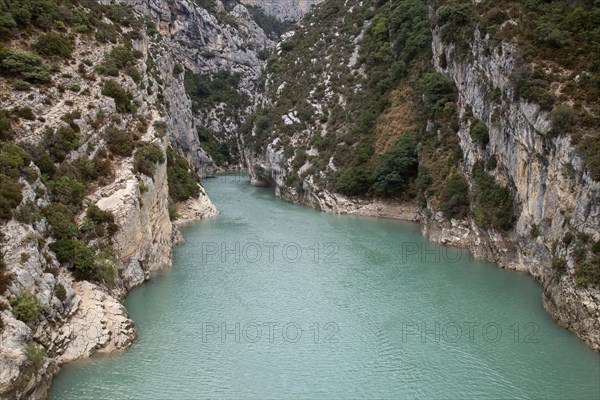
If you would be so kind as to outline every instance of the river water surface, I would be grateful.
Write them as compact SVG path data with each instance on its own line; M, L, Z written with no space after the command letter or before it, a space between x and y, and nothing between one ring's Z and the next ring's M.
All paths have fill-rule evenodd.
M387 220L331 215L277 200L270 189L252 187L240 175L224 175L204 182L206 190L221 213L219 217L182 228L187 243L175 249L173 269L162 273L130 293L125 304L139 331L139 339L123 354L99 357L67 364L55 379L49 396L54 399L326 398L562 398L600 399L600 355L591 351L570 332L557 326L541 306L541 287L527 275L497 268L493 264L472 260L467 252L428 244L415 224Z

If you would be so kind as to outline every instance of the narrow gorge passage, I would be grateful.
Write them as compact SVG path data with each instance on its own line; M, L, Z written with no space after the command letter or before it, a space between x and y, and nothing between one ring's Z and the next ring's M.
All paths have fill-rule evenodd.
M50 394L51 399L178 398L540 398L566 398L595 399L599 397L600 356L570 332L556 325L542 307L540 286L528 275L496 268L493 264L472 260L467 252L431 244L420 234L418 225L395 221L333 215L289 204L275 198L270 189L250 187L245 176L221 175L203 184L222 214L216 218L184 227L185 244L175 248L174 267L130 292L125 304L139 330L139 338L125 354L95 357L65 365L53 383ZM416 257L414 249L425 249Z

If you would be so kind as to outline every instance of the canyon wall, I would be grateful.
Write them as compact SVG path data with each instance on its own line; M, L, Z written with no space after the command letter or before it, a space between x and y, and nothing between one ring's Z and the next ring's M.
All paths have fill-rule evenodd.
M146 20L141 31L130 34L132 48L140 54L131 66L139 73L118 74L114 78L126 91L135 111L123 112L113 99L104 95L103 87L106 77L95 76L95 70L118 43L98 42L89 36L74 34L73 62L66 62L47 87L31 87L28 97L13 89L10 82L3 79L0 83L3 107L14 110L28 108L35 114L31 119L18 119L12 126L16 143L25 148L34 148L44 141L46 130L68 125L76 128L79 138L78 148L68 153L65 162L102 154L113 131L132 132L137 143L154 145L164 154L150 172L140 173L136 155L110 155L107 159L112 173L88 186L76 222L80 231L87 225L86 210L93 205L114 217L115 231L110 239L92 239L91 246L108 244L110 251L100 266L107 275L101 279L78 279L70 262L59 262L50 245L58 240L44 213L30 220L16 217L2 223L2 260L11 279L2 300L0 343L0 398L45 398L52 378L62 364L97 353L109 353L126 349L136 337L135 327L122 303L128 291L151 277L153 272L172 266L172 247L182 240L176 225L212 216L219 213L201 187L197 196L175 205L169 192L168 165L163 156L171 149L188 160L192 169L201 177L213 176L217 167L198 138L197 127L207 125L219 132L221 140L237 144L236 127L243 119L243 114L233 119L219 114L219 108L194 112L184 84L185 70L210 76L224 70L240 74L239 90L252 96L263 62L256 54L273 44L250 17L246 9L239 4L228 12L219 1L210 12L187 0L126 0L119 3L134 7L136 18ZM26 206L43 211L54 201L54 193L33 162L30 167L35 179L19 179L23 186L23 199L16 212ZM25 322L15 316L8 302L31 294L42 308L39 316ZM79 110L70 120L66 117L74 110ZM129 35L131 30L124 26L123 35ZM179 218L173 223L174 209Z

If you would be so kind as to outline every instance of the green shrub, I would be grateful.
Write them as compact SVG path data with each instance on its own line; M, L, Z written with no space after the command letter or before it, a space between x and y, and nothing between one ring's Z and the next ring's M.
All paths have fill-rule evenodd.
M474 211L474 216L477 223L484 227L489 227L504 230L508 230L512 228L514 220L513 211L514 197L509 189L496 183L494 177L486 173L481 162L477 162L473 167L472 171L473 179L475 184L474 201L475 206Z
M600 287L600 257L595 257L593 260L580 263L576 266L575 271L575 275L576 283L580 286L591 286Z
M84 243L78 240L66 239L61 239L50 244L49 247L56 255L59 262L64 263L71 263L74 269L80 272L85 273L93 271L95 266L95 252Z
M116 46L106 55L104 61L95 69L100 73L107 75L115 76L118 75L118 71L133 67L142 56L142 52L135 50L129 46L119 45L121 46Z
M21 80L17 79L19 80L15 80L13 84L13 88L18 91L26 91L30 89L31 88L31 84L28 82Z
M12 215L12 210L16 208L22 201L22 193L21 193L23 186L18 181L3 174L0 174L0 219L9 220Z
M44 146L56 162L63 162L69 153L79 147L80 134L74 130L71 126L62 126L53 133L49 131L46 133L43 142Z
M14 51L3 47L0 44L0 75L16 77L32 83L46 83L50 81L50 70L42 61L40 57L32 54L18 51Z
M49 181L47 186L51 194L52 201L69 205L78 206L84 198L85 185L81 182L67 176L62 176L56 180Z
M26 323L36 319L44 312L44 307L38 298L31 292L23 290L15 297L11 301L12 311L16 318Z
M33 47L38 54L48 57L57 57L65 59L70 59L73 51L73 46L69 39L65 36L57 33L47 33L39 36Z
M4 141L10 139L13 133L12 130L12 121L9 112L6 110L0 109L0 140Z
M115 101L117 111L122 113L129 112L135 112L136 108L132 102L131 103L132 98L131 94L126 91L117 81L111 80L106 80L102 88L102 95L104 95L113 98Z
M436 10L437 23L441 26L441 36L445 43L455 43L460 44L459 42L464 41L464 33L471 28L471 23L473 16L473 7L470 0L452 0L447 2Z
M588 169L590 176L596 181L600 181L600 136L586 136L577 147L577 151L579 155L584 156L585 164Z
M548 80L539 78L533 76L529 76L520 83L519 93L520 97L538 104L542 110L550 111L555 103L555 99L551 92L550 82Z
M72 209L72 207L59 203L52 203L45 209L44 213L50 228L50 232L56 239L71 239L77 235L77 226L75 222L75 214Z
M172 148L167 148L167 169L169 192L170 197L176 202L180 202L198 196L200 191L198 181L198 177L185 158L175 154Z
M550 113L550 118L552 125L550 133L553 136L557 136L561 135L572 134L577 127L579 123L579 116L577 112L572 108L564 105L555 106Z
M533 238L537 238L540 234L541 232L539 226L536 224L534 224L531 228L530 233L530 237Z
M24 348L27 359L32 365L36 366L40 366L43 362L46 356L46 353L43 347L35 344L27 344Z
M485 147L489 142L489 131L487 125L480 120L476 120L475 122L471 124L470 129L470 135L474 142L481 145Z
M188 70L185 71L184 84L186 92L192 101L192 107L194 111L201 110L210 109L219 104L223 103L234 109L239 109L249 105L251 99L244 93L237 90L242 76L238 73L232 73L226 70L222 70L212 75L205 75L195 74Z
M101 43L117 43L118 39L118 33L114 25L102 22L100 22L97 26L95 37L96 40Z
M383 156L380 166L375 170L373 188L375 192L384 195L399 195L405 193L408 189L409 184L417 175L418 171L417 142L415 133L405 133L398 141L394 147Z
M373 184L372 176L372 172L362 165L357 167L347 167L346 169L342 170L335 182L335 189L340 193L353 196L357 196L366 194Z
M134 163L135 171L153 178L155 172L157 163L163 163L165 160L163 152L157 145L150 143L142 142L140 146L136 151L134 157Z
M126 157L130 157L133 153L135 146L132 134L130 132L113 128L112 127L107 129L106 133L107 137L107 145L109 150L114 154Z
M32 159L28 153L13 142L5 142L0 148L0 173L16 179L20 176L20 171L25 167L29 165Z
M556 257L552 261L552 266L556 273L559 277L563 276L564 274L567 270L567 263L565 259Z
M66 298L67 292L64 286L60 283L59 283L55 285L54 292L55 295L61 302L65 300Z
M112 237L118 230L118 226L115 222L113 214L109 211L101 210L97 205L90 205L86 212L86 217L80 231L89 239L101 238L107 236Z
M180 75L184 70L181 64L175 62L173 70L173 75L176 76L176 77Z
M452 81L444 76L434 72L431 72L424 75L419 82L421 91L423 92L424 105L427 113L430 117L437 117L442 113L447 103L455 101L456 95Z
M440 198L440 208L442 211L448 218L463 219L468 215L470 205L469 198L469 188L468 183L464 177L459 173L455 172L446 181L443 187Z

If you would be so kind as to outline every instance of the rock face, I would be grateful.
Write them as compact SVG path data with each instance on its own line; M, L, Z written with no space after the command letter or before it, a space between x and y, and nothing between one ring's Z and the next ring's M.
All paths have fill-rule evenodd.
M268 14L276 17L282 20L296 20L305 14L310 11L311 7L315 4L322 2L324 0L241 0L241 3L247 5L257 6L263 9Z
M130 289L149 279L153 272L172 266L172 246L182 240L176 225L171 222L169 209L174 206L181 217L179 224L213 216L219 213L202 188L198 196L173 206L169 194L167 162L157 162L152 177L136 172L134 157L113 157L111 178L94 186L86 192L84 203L112 213L118 228L111 245L115 257L109 266L116 271L112 282L96 283L76 280L71 270L58 262L48 245L53 242L46 219L42 218L32 223L11 220L1 225L3 259L14 279L0 301L4 307L0 310L0 398L45 398L51 379L61 364L97 353L108 353L128 348L136 336L135 328L121 302ZM209 75L225 70L240 73L240 90L250 95L254 92L263 62L256 53L273 45L240 4L227 12L220 2L216 2L216 10L208 11L187 0L126 0L120 2L128 5L155 22L160 35L151 35L144 28L131 43L143 55L135 65L140 74L139 82L122 73L117 79L130 94L137 107L136 114L118 113L114 99L101 95L102 79L88 78L75 63L65 65L60 76L53 77L53 84L68 87L76 82L82 87L80 92L59 92L55 86L43 90L32 88L30 96L25 97L8 85L0 84L0 93L6 108L29 107L44 118L20 121L14 128L20 144L30 147L40 143L45 128L66 125L61 118L75 108L82 114L74 120L81 134L81 147L69 154L69 161L89 151L92 155L106 147L105 133L109 125L124 130L132 129L140 120L140 140L156 145L164 153L169 146L186 158L202 177L213 175L217 168L198 138L197 126L209 125L222 133L222 139L237 142L236 130L245 115L222 119L214 109L194 114L184 86L184 72L175 73L178 64L193 72ZM38 298L43 308L42 315L27 323L17 320L4 300L23 292L30 292ZM73 58L97 65L114 46L110 43L99 44L85 36L77 36ZM23 204L32 199L40 209L51 202L44 184L39 178L32 182L23 181ZM27 345L43 349L43 359L34 362L27 354ZM236 19L235 23L218 20L219 11ZM84 211L76 218L79 224L83 223Z
M515 90L515 74L520 67L517 50L513 44L503 43L495 47L476 30L471 34L468 54L460 53L451 45L447 46L442 43L438 26L431 29L432 41L432 63L436 71L450 79L458 91L457 107L460 122L456 132L464 159L460 163L460 171L473 191L472 166L479 161L487 164L493 157L497 163L491 173L497 181L510 188L515 195L514 209L518 218L513 229L505 232L480 227L473 218L450 220L431 203L419 211L404 213L403 209L394 209L385 201L350 198L333 192L324 172L337 171L332 159L315 170L309 157L301 158L302 163L295 163L300 145L306 149L309 156L319 153L312 145L315 135L325 139L332 134L325 123L296 121L299 114L294 108L282 108L279 94L286 91L286 75L277 71L267 74L264 105L276 109L275 121L283 119L264 150L246 149L246 160L253 185L274 185L276 194L285 200L336 213L351 213L364 208L360 204L381 203L393 212L381 215L421 220L423 232L433 241L470 249L476 257L497 263L500 267L529 272L544 287L543 304L560 325L570 329L595 350L600 350L600 290L577 285L574 276L574 246L567 244L566 232L577 232L595 241L600 240L600 184L591 178L569 137L548 135L551 125L549 115L537 105L520 99ZM304 100L319 114L324 103L345 104L340 88L329 87L331 64L342 70L341 76L351 73L358 77L362 70L356 63L363 37L362 33L353 37L354 41L342 56L344 63L331 63L327 54L325 67L311 70L312 74L324 71L324 101L315 105L314 90ZM490 143L484 148L471 139L469 117L471 112L488 127ZM566 260L566 272L560 275L552 265L557 258ZM287 148L280 143L285 139ZM312 53L315 61L320 57Z
M472 221L460 224L451 224L435 215L424 222L424 231L434 240L468 247L478 256L497 263L503 267L526 271L538 280L544 287L544 305L559 324L573 331L595 349L600 351L600 294L599 290L582 288L576 285L573 275L574 261L572 251L562 244L562 240L569 228L588 235L595 241L600 239L600 184L590 177L568 136L552 138L547 135L551 127L548 113L541 110L539 106L522 100L515 101L514 73L518 66L517 52L513 45L505 43L489 52L489 44L475 31L469 57L458 56L453 46L444 46L435 28L433 34L433 58L435 68L453 81L459 92L459 112L462 117L469 110L489 128L490 144L484 152L472 139L467 126L462 126L458 133L464 156L463 172L471 183L470 171L474 163L480 160L485 162L494 156L497 161L496 178L514 188L516 205L520 212L515 228L510 234L482 230ZM554 251L567 259L570 272L557 279L556 274L551 267L553 243L560 243ZM500 92L499 101L491 100L489 94L493 89ZM536 239L530 235L534 226L539 231ZM445 66L439 65L443 55L446 60Z

